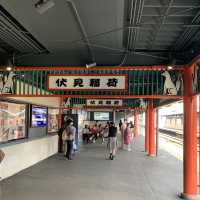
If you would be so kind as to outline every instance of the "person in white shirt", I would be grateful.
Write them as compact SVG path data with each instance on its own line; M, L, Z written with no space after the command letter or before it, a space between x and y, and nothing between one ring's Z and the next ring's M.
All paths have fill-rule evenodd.
M73 146L74 141L75 139L76 129L73 125L73 121L71 119L67 121L67 125L64 130L62 135L66 148L67 152L66 150L66 155L65 155L68 160L72 160Z
M85 128L83 128L82 133L83 144L84 143L88 143L89 141L89 136L90 132L88 126L89 125L85 125Z

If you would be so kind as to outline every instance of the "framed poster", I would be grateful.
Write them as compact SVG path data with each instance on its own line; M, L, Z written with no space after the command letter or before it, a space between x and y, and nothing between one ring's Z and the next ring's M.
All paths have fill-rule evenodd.
M11 102L1 101L0 102L0 143L3 142L8 142L8 141L21 139L26 137L26 112L27 108L26 104L21 104Z
M58 132L59 128L59 109L51 108L49 108L48 111L48 133L53 133Z

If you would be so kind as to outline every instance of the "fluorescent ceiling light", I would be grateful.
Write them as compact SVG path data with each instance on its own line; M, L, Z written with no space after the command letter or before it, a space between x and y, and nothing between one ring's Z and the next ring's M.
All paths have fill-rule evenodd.
M34 5L38 13L43 14L44 13L55 5L54 1L52 0L40 0L36 3L34 4L36 5Z
M86 64L86 68L91 68L96 66L96 62L88 64Z
M6 69L7 71L11 71L12 69L12 67L11 66L7 66Z
M172 70L173 68L173 66L167 66L168 71L169 70Z

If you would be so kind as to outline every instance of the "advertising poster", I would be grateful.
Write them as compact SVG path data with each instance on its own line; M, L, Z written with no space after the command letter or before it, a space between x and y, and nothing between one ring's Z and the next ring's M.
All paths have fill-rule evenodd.
M2 101L0 101L0 143L2 142L6 142L11 140L15 140L23 138L27 137L26 136L26 123L25 125L26 119L26 105L24 104L19 104Z
M48 111L48 131L49 133L53 133L58 132L59 128L59 109L57 109L49 108Z

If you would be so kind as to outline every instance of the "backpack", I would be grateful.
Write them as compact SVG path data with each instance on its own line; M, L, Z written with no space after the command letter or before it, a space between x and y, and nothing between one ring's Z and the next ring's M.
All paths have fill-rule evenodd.
M68 139L68 132L65 128L62 134L62 140L65 141Z

